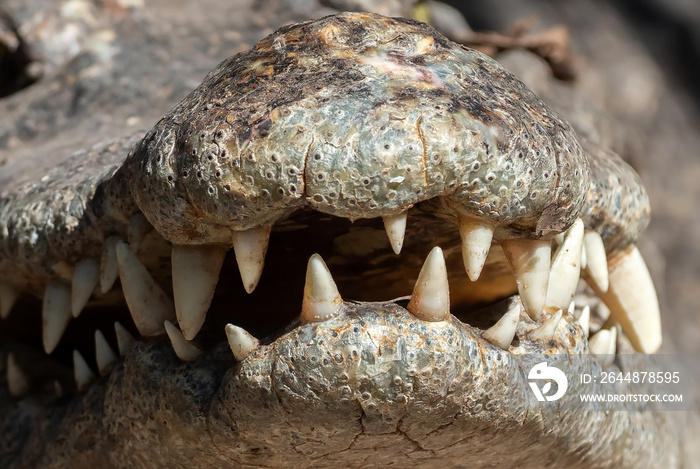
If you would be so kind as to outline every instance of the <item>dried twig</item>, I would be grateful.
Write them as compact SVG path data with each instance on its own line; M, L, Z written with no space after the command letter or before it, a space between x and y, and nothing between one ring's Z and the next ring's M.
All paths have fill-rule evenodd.
M553 74L556 78L567 81L575 80L576 76L575 63L575 57L570 48L570 37L568 28L561 26L556 26L540 33L527 35L525 31L528 23L519 24L512 34L508 35L492 32L467 32L451 39L455 41L478 50L492 57L503 51L520 48L525 49L543 58L550 66Z

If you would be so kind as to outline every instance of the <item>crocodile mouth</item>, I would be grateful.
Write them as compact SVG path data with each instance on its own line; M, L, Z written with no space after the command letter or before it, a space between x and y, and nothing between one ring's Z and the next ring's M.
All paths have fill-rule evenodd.
M121 277L107 294L97 294L71 322L51 356L65 365L48 364L49 357L24 348L16 349L8 366L9 391L24 404L40 397L63 411L44 431L31 434L25 449L25 461L38 457L30 448L46 447L43 438L56 435L47 447L68 445L71 460L94 462L116 450L103 446L105 440L129 441L128 432L139 436L138 448L168 448L179 456L224 464L282 465L290 459L304 465L349 460L361 465L371 456L392 459L428 458L452 464L475 443L502 450L492 460L509 465L540 463L541 454L531 455L534 436L523 437L519 432L556 434L556 464L608 461L603 442L591 436L589 425L617 425L630 434L636 430L624 412L556 432L561 413L528 411L528 386L523 371L539 360L561 353L580 357L590 373L613 366L616 350L633 351L625 334L615 337L618 326L605 324L613 318L578 273L594 284L590 263L582 270L583 223L577 222L559 241L550 240L554 262L546 264L550 290L565 286L573 300L565 310L545 305L539 318L532 319L520 299L513 269L499 244L492 243L477 282L469 280L462 258L462 241L456 220L435 216L434 200L411 208L400 254L394 254L382 219L350 221L305 209L278 223L272 231L261 280L249 294L238 268L244 271L232 250L224 260L204 323L191 342L177 328L176 306L173 302L172 244L150 227L120 247L128 253L118 255ZM577 251L572 280L556 270L565 251ZM189 264L185 281L198 286L210 265ZM140 266L136 288L147 285L151 296L134 298L131 269ZM154 323L138 314L150 314L165 297L170 309ZM40 316L41 306L25 298L16 308L26 309L21 317ZM87 418L89 423L64 442L61 435L76 431L74 424ZM632 444L623 457L632 462L642 450ZM138 339L140 328L164 325L168 326ZM501 437L483 442L479 434L496 431ZM564 398L560 410L575 409L576 403ZM647 427L654 413L635 415ZM74 454L76 439L85 445ZM581 455L580 441L588 446Z
M138 445L177 448L192 446L177 457L209 445L202 461L279 466L291 457L286 451L292 447L299 463L342 460L366 445L372 448L356 464L366 464L370 455L392 458L418 457L452 461L462 449L479 441L478 433L496 431L503 437L490 443L491 450L506 444L519 459L499 454L494 460L515 466L534 442L517 434L532 426L551 433L561 414L550 412L528 414L527 382L522 372L536 361L560 353L583 357L584 368L592 372L613 366L616 350L633 351L625 334L614 336L619 327L606 325L609 311L579 277L579 271L592 284L591 263L582 269L583 223L577 222L559 241L550 240L554 262L547 262L548 290L564 286L573 299L563 311L546 303L539 318L532 320L520 298L512 266L498 243L490 244L478 281L469 280L462 256L463 243L456 220L435 215L435 200L411 208L400 254L394 254L384 221L378 218L354 221L303 210L276 224L271 233L263 271L257 286L248 294L240 272L251 268L236 261L238 253L231 249L214 281L216 287L203 324L191 342L178 330L176 309L187 303L173 303L173 245L149 227L120 246L128 251L119 255L120 277L107 294L95 294L77 318L71 321L51 357L64 365L49 365L49 357L23 348L15 351L8 366L9 390L24 403L40 397L66 412L46 430L29 436L28 449L47 435L62 435L89 415L91 437L80 431L68 441L89 438L73 460L94 461L107 451L100 435L120 440L128 433L152 435ZM593 439L585 425L553 438L565 448L577 448L582 440L589 446L582 459L589 462L607 458L601 444ZM185 265L183 280L199 286L211 265ZM576 251L574 278L567 280L556 267L565 251ZM16 306L24 318L41 316L37 302L25 299ZM151 296L134 297L132 263L142 268L135 288L147 285ZM150 315L165 297L170 309L154 323L138 314ZM557 456L557 464L580 462L579 450ZM623 412L611 418L627 432L635 431ZM575 409L575 402L564 400L560 410ZM173 325L154 331L147 327L163 326L163 319ZM524 459L536 465L541 454ZM139 337L139 326L153 338ZM35 331L31 343L42 344ZM67 406L61 402L78 391ZM596 424L610 425L609 416ZM48 443L61 447L60 439Z
M547 333L539 339L548 344L564 314L582 330L574 334L577 342L589 335L589 327L618 332L608 307L596 295L609 281L606 254L599 234L591 230L585 232L580 220L568 231L543 243L527 240L515 252L530 259L530 265L514 264L518 259L505 253L502 245L487 235L486 243L467 231L474 225L440 209L440 201L430 200L417 204L401 222L397 231L388 219L373 218L352 221L306 209L277 222L271 230L252 233L263 238L262 243L235 244L232 251L221 245L183 247L171 244L138 213L132 217L130 243L110 239L105 244L101 261L80 262L71 270L71 282L53 281L56 292L65 292L66 302L40 302L27 295L13 308L23 313L7 315L4 331L7 336L47 353L71 367L75 350L105 376L117 360L112 350L128 351L129 336L157 337L166 335L164 320L176 325L194 345L186 347L198 357L219 347L226 325L231 323L269 344L299 324L322 322L335 316L351 304L386 303L406 308L418 284L427 302L426 313L413 309L415 317L432 323L447 320L450 314L474 329L477 336L494 327L484 340L507 351L539 326ZM333 287L319 302L321 310L332 304L326 313L305 313L313 266ZM518 294L519 287L527 296L532 289L541 291L528 297L540 310L530 314ZM515 309L528 325L528 334L517 336L519 320L512 323ZM596 349L600 355L615 355L616 339ZM643 272L627 282L654 288ZM493 326L508 311L512 326ZM637 256L635 247L617 256L626 261ZM537 256L544 256L543 275L537 272ZM419 280L423 268L431 281ZM624 308L613 304L617 314L625 314ZM261 251L247 250L248 246L259 246ZM99 330L97 343L91 339Z
M73 169L107 154L130 154L106 170L88 196L69 197L85 187L79 173L48 202L36 202L44 189L32 186L8 202L0 218L4 245L0 283L0 310L6 318L2 334L20 343L7 355L7 387L28 422L12 437L24 464L43 466L42 454L63 455L68 466L177 466L186 461L233 466L330 465L360 466L462 464L463 454L480 454L480 464L605 466L621 460L632 467L670 457L645 447L640 431L667 442L673 437L655 413L563 413L576 408L573 397L563 398L559 412L533 412L523 369L555 353L583 356L583 370L599 370L619 362L618 349L652 353L660 346L661 328L654 286L635 243L648 218L648 201L638 176L614 154L577 140L568 124L493 61L451 43L423 24L365 14L343 14L283 29L216 68L197 89L142 138L117 141L71 159ZM617 444L595 436L609 427L631 439ZM21 290L43 297L42 303L23 297L15 304ZM33 418L46 422L33 431Z

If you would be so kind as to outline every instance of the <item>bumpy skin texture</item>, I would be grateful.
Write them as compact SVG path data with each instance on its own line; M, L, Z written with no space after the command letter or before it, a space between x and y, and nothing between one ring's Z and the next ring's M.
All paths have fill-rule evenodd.
M378 151L381 158L407 161L403 170L389 178L370 155L362 162L371 166L331 175L313 165L306 169L306 159L322 152L308 153L310 142L295 153L278 138L255 136L243 154L233 157L229 145L215 143L221 130L235 150L238 136L227 122L240 111L214 105L211 88L221 87L220 104L226 103L228 76L239 62L254 61L248 52L221 63L197 90L187 97L143 139L126 165L118 170L129 148L142 136L140 131L74 154L46 170L44 161L38 161L39 176L27 177L21 152L6 173L0 174L0 279L40 296L51 277L68 275L62 267L88 257L99 258L103 240L111 234L124 235L130 215L138 211L136 201L165 238L179 243L229 242L229 227L237 229L266 224L304 205L353 218L374 217L404 209L416 201L440 195L451 211L468 214L497 225L496 238L514 234L528 238L550 230L561 231L583 210L602 232L615 232L615 242L605 243L609 253L619 252L635 241L649 220L648 199L637 175L615 154L607 151L588 174L588 164L569 126L517 80L489 58L451 45L450 54L459 54L496 74L485 89L508 87L504 104L489 95L483 98L502 112L470 114L466 105L452 105L452 100L470 102L472 94L462 89L454 95L449 88L423 91L413 88L412 94L438 94L436 99L450 102L437 110L410 96L393 99L391 119L384 113L388 128L397 127L390 140L365 151ZM595 182L589 191L589 176L607 178L613 174L622 182L612 182L610 194L629 191L635 201L625 210L616 210L617 217L606 217L606 210L628 198L599 202ZM293 126L305 130L292 139L314 140L307 135L318 131L312 119L324 119L323 107L300 99L289 104L301 121ZM529 112L552 124L551 133L555 140L567 138L571 153L561 153L549 145L546 135L532 129ZM430 127L451 144L423 154L424 142L440 143L415 129L416 121L420 127ZM247 102L247 120L236 120L242 134L250 138L250 125L272 112L265 105L257 118L251 118L253 103ZM429 27L408 23L409 28L426 34L433 47L447 48L445 40ZM365 202L358 205L356 196L340 200L340 189L328 186L332 179L344 180ZM364 122L369 139L361 145L373 145L381 131L370 118ZM396 131L410 135L416 144L399 148L393 135ZM315 88L302 80L299 86L313 95L309 99L327 99L326 106L333 109L335 100L314 96ZM455 147L469 160L489 161L488 166L475 162L465 165L451 156ZM492 135L510 133L518 137L485 147ZM339 98L345 95L341 75L328 93ZM451 62L452 67L460 67L468 84L474 65ZM408 108L410 103L433 116L428 121ZM395 73L403 69L387 59L379 62ZM212 140L193 149L190 136L198 143L202 134ZM327 143L328 158L337 158L339 149ZM256 89L241 99L255 101L262 91ZM414 124L407 125L395 115L413 115ZM281 84L263 82L261 86L272 85L271 92L282 93ZM384 22L376 21L373 26L388 35ZM405 182L409 175L418 186L412 191ZM343 60L353 67L359 66L357 57ZM347 123L347 116L334 116L337 124ZM350 134L346 142L359 142L358 134ZM591 143L587 152L596 155L600 150ZM278 79L291 80L292 71L288 70ZM519 148L527 140L533 144L528 151ZM491 205L513 207L502 213ZM271 101L269 105L285 106L285 100ZM435 85L418 79L417 84L431 88ZM429 176L443 183L426 185ZM396 79L375 86L398 85ZM452 135L458 132L467 138L460 141ZM394 185L405 187L401 198ZM421 64L416 70L434 73ZM459 118L464 129L453 129ZM422 60L436 60L435 52ZM379 109L391 107L380 100ZM448 122L441 128L431 122ZM486 93L477 86L473 93ZM270 37L260 47L269 47ZM387 74L376 74L375 82ZM274 132L285 133L284 126Z
M599 232L604 239L607 253L611 255L637 242L638 233L642 233L649 223L650 209L649 199L640 177L625 163L611 151L594 144L587 140L581 139L591 170L591 183L581 217L584 221L586 228Z
M40 180L20 181L8 185L0 194L0 271L4 272L5 280L22 290L41 296L48 281L58 275L70 278L70 270L65 268L89 257L99 259L106 234L120 235L125 240L130 215L138 210L124 181L113 178L123 162L124 156L142 137L141 132L101 144L87 150L77 152L61 164L47 171Z
M206 79L148 134L125 164L134 197L150 221L169 240L178 244L226 242L229 228L246 229L271 223L304 204L324 213L355 219L395 214L423 200L440 197L454 210L496 226L496 237L538 237L567 228L581 209L589 183L588 164L569 125L491 58L453 43L425 24L367 14L343 14L282 29L259 43L252 49L223 62Z
M523 342L509 354L481 339L479 331L455 319L436 323L423 322L404 309L405 303L346 304L342 314L326 322L299 326L237 365L225 346L192 366L178 361L167 342L138 343L105 381L92 387L84 396L65 407L65 414L50 419L43 430L32 432L23 448L21 467L72 468L245 467L411 467L529 467L533 468L648 467L676 467L678 437L670 423L654 412L579 412L537 411L522 370L532 366L525 357L538 360L538 345ZM587 345L576 322L567 322L549 343L550 351L582 355L581 372L600 372L600 364L586 353ZM573 382L559 408L563 410L577 403L579 383ZM522 310L519 337L537 327ZM47 434L63 436L46 442Z
M524 413L530 396L516 369L528 365L479 339L477 330L453 320L442 324L424 324L395 304L347 304L345 314L328 323L300 327L282 336L242 363L235 363L225 344L193 364L180 363L166 340L137 343L109 377L75 397L13 400L6 393L5 373L0 373L3 467L245 467L296 463L321 467L345 465L361 467L395 464L434 467L435 463L451 466L611 467L675 467L678 436L666 418L656 413ZM22 187L4 181L0 225L14 228L3 231L0 242L3 279L40 291L45 279L56 275L54 264L99 253L99 241L110 234L123 234L128 216L136 210L125 184L150 185L165 198L183 194L155 188L152 178L128 168L117 169L125 157L128 144L111 148L107 143L97 158L86 158L84 178L71 179L80 156L59 165L57 191L43 192L34 172L35 184ZM552 350L579 353L586 348L579 328L569 323L551 344L521 343L538 357ZM535 209L522 234L532 236L544 210ZM583 207L584 213L606 212L614 201ZM616 217L603 217L603 223L626 230L628 225ZM608 155L602 161L626 174L631 171ZM513 82L527 103L542 104L520 85ZM520 337L536 326L522 313ZM481 64L511 81L511 76L483 58ZM642 223L632 224L629 234L614 239L634 240ZM181 227L164 224L159 229L166 238ZM34 218L55 220L56 226L33 224ZM596 361L587 360L584 371L600 371ZM205 103L197 117L207 122L210 110ZM640 195L640 215L633 216L642 221L648 212ZM232 221L214 219L212 233ZM102 229L83 230L85 219ZM586 184L578 194L581 201L591 191ZM187 240L201 240L202 232L194 231ZM48 246L41 255L32 250L35 245ZM154 165L159 152L145 155ZM238 145L239 134L230 133L231 142ZM25 279L24 269L41 280ZM542 107L540 113L562 123ZM403 26L424 28L407 21ZM215 126L207 134L215 139ZM211 200L202 205L212 210ZM570 132L563 122L560 131Z

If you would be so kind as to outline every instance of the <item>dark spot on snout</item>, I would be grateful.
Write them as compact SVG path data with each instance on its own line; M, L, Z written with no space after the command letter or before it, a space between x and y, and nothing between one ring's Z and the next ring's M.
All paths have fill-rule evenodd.
M249 141L251 137L252 129L249 127L245 127L239 135L238 142L238 146L243 149L245 142Z
M253 129L253 133L252 137L258 136L262 138L268 137L272 126L272 121L268 118L266 118L254 125Z

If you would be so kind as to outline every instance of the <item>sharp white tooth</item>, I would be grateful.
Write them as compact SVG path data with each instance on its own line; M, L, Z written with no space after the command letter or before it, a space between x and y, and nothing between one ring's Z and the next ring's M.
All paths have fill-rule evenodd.
M589 351L597 356L597 358L603 367L607 367L611 365L614 360L616 351L617 330L614 326L610 329L601 329L589 339Z
M570 301L572 302L569 304L568 311L567 309L568 314L574 315L575 311L575 303L574 301Z
M265 257L268 246L270 234L272 226L242 231L232 231L232 241L237 263L245 290L250 293L255 289L259 281L263 269Z
M96 376L86 363L83 357L78 350L74 350L73 353L74 375L78 391L84 391L96 378Z
M173 302L155 281L144 266L143 266L134 252L126 243L119 241L116 249L122 287L126 301L134 321L141 335L146 336L154 336L162 334L164 330L163 322L167 319L175 319L175 311Z
M582 247L581 256L581 269L584 270L587 268L587 254L585 246L585 235L584 237L584 243Z
M589 336L590 320L590 308L587 304L583 309L578 319L579 324L585 335L587 337Z
M547 295L549 276L551 252L551 244L549 240L511 239L501 241L502 248L513 269L523 305L531 318L536 321L541 315Z
M545 304L547 306L558 309L566 309L572 300L578 284L581 269L580 265L581 253L583 247L584 229L583 223L581 219L577 219L567 232L563 242L560 246L555 255L551 267L549 275L549 284Z
M406 309L415 316L422 320L434 322L446 320L450 317L450 308L449 289L446 266L442 249L436 246L431 250L422 267L412 293L411 298Z
M145 216L140 212L131 216L127 230L127 236L128 244L135 253L138 253L141 245L145 237L152 228Z
M117 359L116 355L108 343L106 339L100 330L95 330L95 342L96 358L99 374L102 376L106 376L110 371Z
M391 245L394 252L398 255L401 251L404 239L407 217L407 210L396 215L388 216L384 216L383 219L384 225Z
M19 291L10 285L4 282L0 282L0 318L4 319L8 317L10 312L12 308L16 302L19 296Z
M603 241L600 235L594 231L587 231L584 237L584 243L587 259L587 265L585 271L588 275L589 283L593 282L600 291L604 292L608 290L609 281L607 257Z
M558 233L558 234L554 236L554 238L558 245L562 245L564 241L566 236L566 232L561 232L563 233Z
M462 246L462 256L465 269L471 281L476 281L479 277L490 249L493 235L493 227L483 224L463 215L459 215L458 220Z
M106 293L111 289L119 274L119 267L116 254L116 246L120 239L115 236L111 236L106 239L103 249L100 266L100 289L102 293Z
M207 246L179 246L173 245L171 259L174 302L178 321L184 337L188 340L194 339L204 322L212 300L226 252L225 250L219 247Z
M331 318L340 312L343 302L336 285L326 265L321 256L317 254L313 254L308 261L305 282L304 293L300 319L302 323L322 322Z
M202 355L202 351L184 338L180 330L169 321L165 319L164 323L166 331L170 339L176 355L183 361L193 361Z
M661 324L659 306L655 288L647 267L636 246L629 249L612 260L609 266L609 286L606 292L601 291L593 281L589 284L609 309L613 318L619 323L625 335L636 350L643 353L654 353L660 348L662 340Z
M225 331L232 351L237 361L242 361L252 354L260 345L260 341L242 328L228 323L225 327Z
M69 286L62 280L55 279L50 281L45 290L42 311L43 339L44 348L47 354L52 352L58 344L69 322L71 315L71 291Z
M7 374L6 372L9 392L11 396L19 398L27 394L29 390L29 381L26 375L17 364L13 353L8 353L7 358Z
M618 326L614 326L610 328L611 332L611 335L609 345L609 354L611 355L615 355L617 350L617 344Z
M74 271L72 283L72 313L73 317L78 317L98 284L100 275L100 268L98 262L93 259L86 259L77 263Z
M532 340L536 340L544 342L548 342L552 340L563 315L563 310L559 310L541 325L535 330L530 333L529 335Z
M129 332L129 331L122 326L118 321L115 321L114 325L119 353L122 357L129 351L136 340Z
M513 340L519 321L520 314L522 306L520 300L512 302L508 310L495 325L491 327L482 333L482 337L494 345L499 347L504 350L509 350L509 347Z

